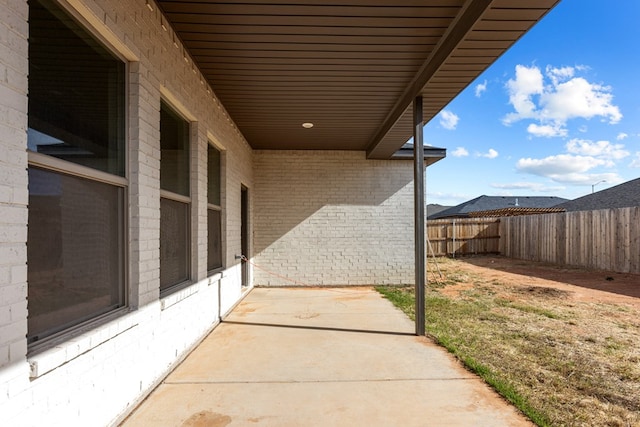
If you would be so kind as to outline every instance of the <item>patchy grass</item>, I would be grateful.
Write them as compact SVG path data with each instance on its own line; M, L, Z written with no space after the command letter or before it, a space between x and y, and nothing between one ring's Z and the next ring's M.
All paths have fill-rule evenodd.
M468 271L463 260L437 259L444 277L434 286L429 286L426 293L426 324L427 333L516 406L539 426L610 426L615 427L640 426L640 308L619 303L597 303L573 299L570 291L543 286L532 286L526 283L527 277L514 274L499 280ZM414 314L414 287L377 287L378 291L413 318Z

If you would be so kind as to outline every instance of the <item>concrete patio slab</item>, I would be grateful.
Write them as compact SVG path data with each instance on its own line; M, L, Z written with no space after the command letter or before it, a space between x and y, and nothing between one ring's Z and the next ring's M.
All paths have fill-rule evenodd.
M200 344L123 423L123 427L152 426L415 426L533 426L518 411L503 400L476 376L468 372L448 353L425 338L413 336L414 323L371 288L259 288L253 290L231 315Z

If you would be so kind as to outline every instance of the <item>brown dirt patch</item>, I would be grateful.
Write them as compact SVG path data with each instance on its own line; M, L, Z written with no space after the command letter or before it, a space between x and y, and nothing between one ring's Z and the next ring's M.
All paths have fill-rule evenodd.
M569 298L578 301L612 303L621 303L635 307L640 309L640 275L591 270L511 259L498 256L479 256L456 259L456 265L458 277L462 273L462 280L453 286L447 286L445 292L451 293L473 287L472 281L466 282L463 276L480 275L486 280L517 286L522 293ZM440 279L437 273L432 271L428 274L430 282L437 283Z
M208 411L202 411L194 414L182 424L182 427L224 427L231 423L232 420L229 416Z

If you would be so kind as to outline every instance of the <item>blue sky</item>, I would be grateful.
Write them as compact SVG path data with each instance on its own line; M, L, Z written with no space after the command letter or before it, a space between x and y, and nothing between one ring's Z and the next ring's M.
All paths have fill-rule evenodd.
M556 196L571 199L591 193L593 184L598 191L640 176L640 0L616 0L609 2L590 0L564 0L424 127L425 144L447 148L447 157L427 169L427 202L453 206L481 195L510 196Z

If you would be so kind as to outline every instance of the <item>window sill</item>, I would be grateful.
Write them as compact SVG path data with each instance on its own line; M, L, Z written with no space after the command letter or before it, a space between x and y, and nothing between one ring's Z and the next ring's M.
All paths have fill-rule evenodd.
M212 273L207 279L209 287L210 286L216 284L225 276L222 271L214 273Z
M131 329L138 325L135 315L126 315L107 322L80 334L72 337L34 355L28 356L28 362L30 366L30 379L36 379L84 354L106 342Z
M198 284L191 284L191 285L178 290L168 295L161 298L161 310L164 310L184 300L190 296L198 292L199 288Z

